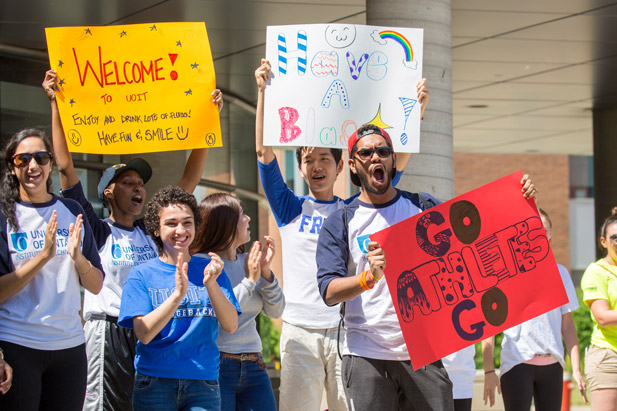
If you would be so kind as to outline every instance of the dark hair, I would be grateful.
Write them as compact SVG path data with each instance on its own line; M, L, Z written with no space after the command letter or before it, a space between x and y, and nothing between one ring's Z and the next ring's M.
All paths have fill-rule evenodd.
M14 169L13 156L16 152L17 148L22 141L31 137L39 138L44 144L47 151L52 154L52 147L44 132L38 129L31 128L21 130L12 136L5 146L4 169L0 178L0 189L3 193L0 197L0 207L3 213L15 231L19 230L19 226L15 212L15 203L19 198L19 182L16 176L12 172ZM46 183L48 193L52 192L51 172ZM53 165L53 156L50 164Z
M361 126L356 132L359 137L354 144L351 151L351 155L355 154L357 150L357 145L362 137L371 134L376 134L382 136L386 141L387 145L391 148L393 148L389 139L389 135L384 137L385 130L383 130L379 127L373 124L368 123Z
M102 200L101 200L104 207L107 208L110 214L113 212L110 200L107 195L104 194ZM133 169L127 169L129 170L124 170L121 172L110 181L107 187L119 181L122 176L128 171ZM147 192L145 188L145 183L144 181L144 186L142 187L145 194ZM140 178L142 178L141 175Z
M163 251L163 243L160 236L155 235L155 232L160 231L160 210L171 205L186 205L192 212L194 216L194 221L195 227L201 226L201 218L195 197L180 187L174 186L168 186L159 190L150 200L146 206L146 212L144 218L144 222L146 229L157 246L159 253Z
M229 249L233 245L237 235L237 226L243 211L240 201L235 197L226 193L214 193L203 199L199 207L199 211L202 222L197 231L196 240L191 249L193 254L197 253L218 252ZM237 251L244 252L244 245L241 245Z
M302 163L302 155L304 150L310 147L306 146L299 146L301 147L297 147L295 152L298 165L298 167L300 167ZM342 157L342 149L332 148L330 148L331 153L334 158L335 162L337 166Z
M607 217L605 219L601 227L600 232L600 236L598 237L605 238L606 238L606 233L608 226L614 223L617 223L617 207L613 207L611 210L611 214ZM598 239L598 244L599 242L600 249L604 249L600 241L600 239Z
M541 216L545 218L547 221L550 229L552 229L552 222L548 214L544 209L540 208L538 208L538 210Z

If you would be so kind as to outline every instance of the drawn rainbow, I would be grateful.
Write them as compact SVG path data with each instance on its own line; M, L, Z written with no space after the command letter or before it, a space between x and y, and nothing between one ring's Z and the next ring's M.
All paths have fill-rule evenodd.
M383 39L392 39L400 44L403 48L405 52L405 61L409 62L413 61L413 50L411 45L407 38L397 32L393 31L383 31L379 33L379 37Z

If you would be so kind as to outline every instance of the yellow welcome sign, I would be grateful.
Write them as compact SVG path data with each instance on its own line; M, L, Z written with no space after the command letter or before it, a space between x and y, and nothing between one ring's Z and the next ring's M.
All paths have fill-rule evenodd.
M216 104L212 102L211 92L216 88L213 62L205 24L199 23L161 23L114 26L105 26L46 28L46 34L51 68L57 71L60 91L55 91L70 151L103 154L121 154L165 151L218 146L222 145L219 116Z

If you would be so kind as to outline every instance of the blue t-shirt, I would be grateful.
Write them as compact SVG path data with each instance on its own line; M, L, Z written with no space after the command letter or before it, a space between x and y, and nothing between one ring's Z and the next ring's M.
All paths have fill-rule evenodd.
M207 292L206 288L203 284L203 270L211 260L193 256L188 265L189 288L184 299L178 307L173 317L152 341L146 345L138 341L136 350L135 367L139 373L150 376L179 379L212 380L218 379L219 359L219 351L216 344L218 333L218 321ZM133 317L149 314L161 304L174 292L176 266L165 263L157 258L132 269L123 289L119 320L120 325L127 328L133 328ZM240 315L241 311L226 273L223 270L217 281L224 294L232 303Z

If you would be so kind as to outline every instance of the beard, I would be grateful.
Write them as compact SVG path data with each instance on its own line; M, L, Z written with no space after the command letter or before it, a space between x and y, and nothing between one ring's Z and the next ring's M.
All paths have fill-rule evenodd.
M365 190L369 193L377 195L383 194L389 190L391 185L391 174L384 169L384 177L386 180L386 184L379 188L376 187L371 184L370 179L369 173L364 172L360 168L356 168L357 174L361 184L363 190Z

